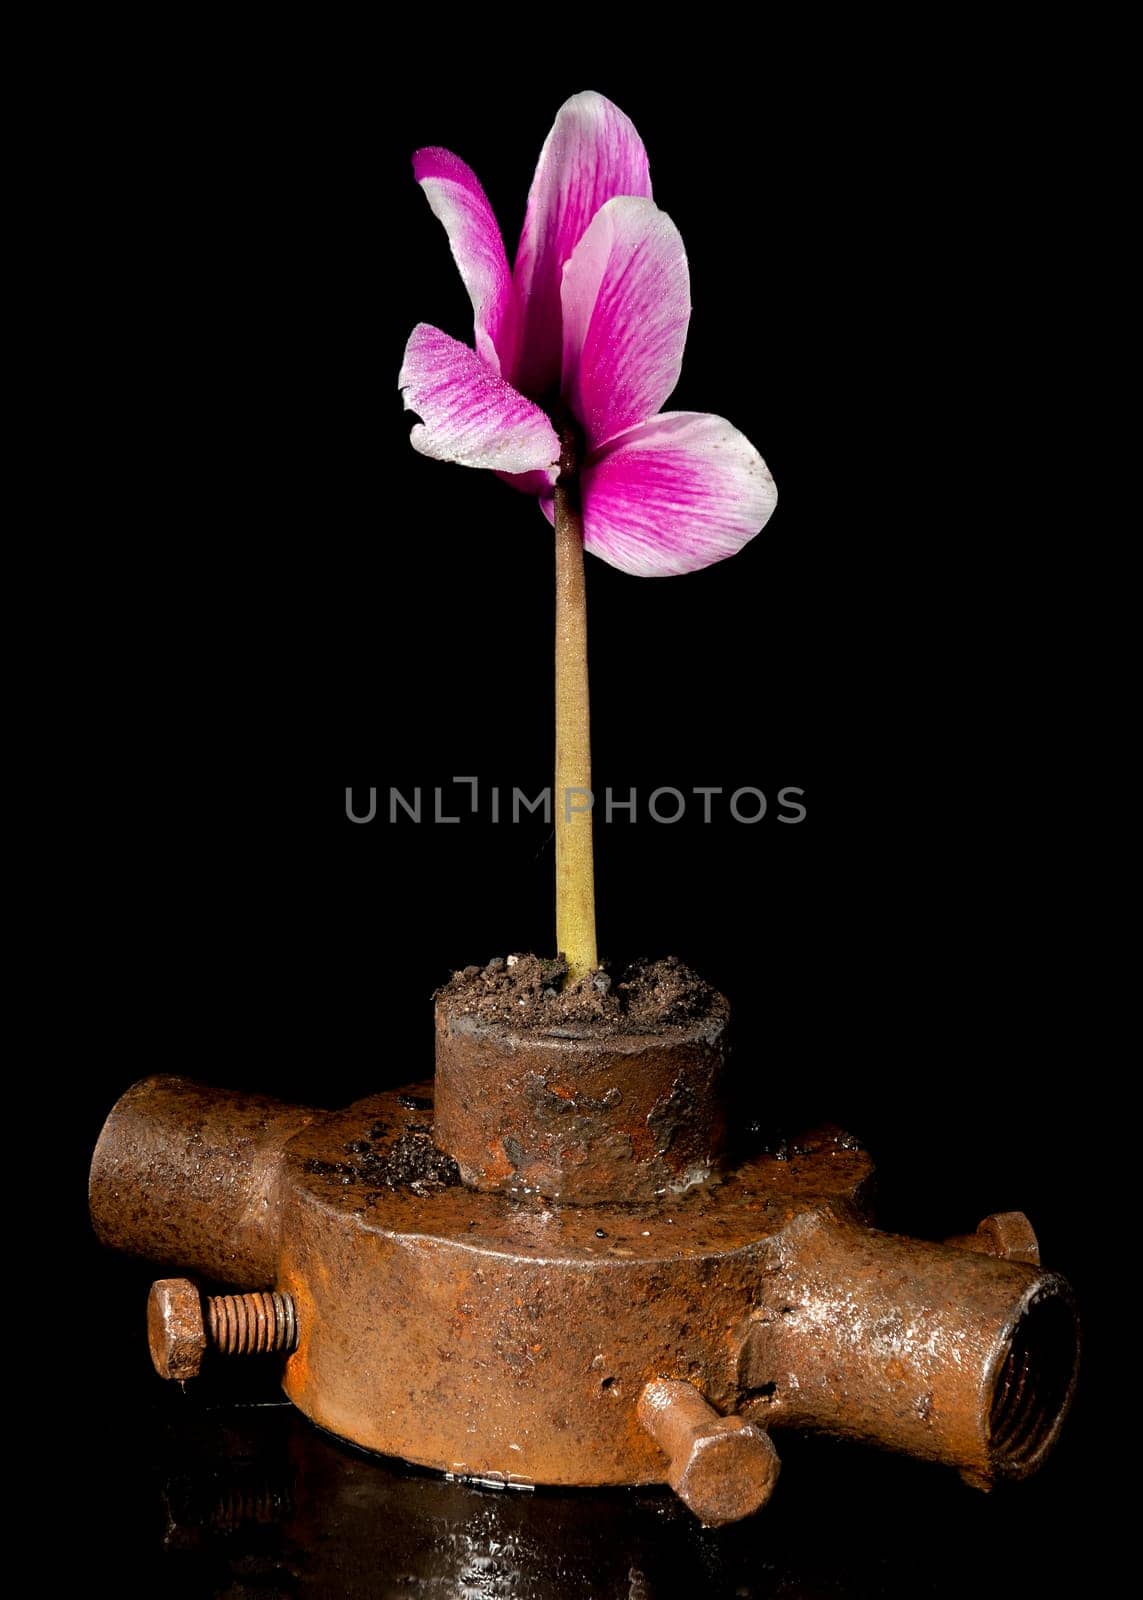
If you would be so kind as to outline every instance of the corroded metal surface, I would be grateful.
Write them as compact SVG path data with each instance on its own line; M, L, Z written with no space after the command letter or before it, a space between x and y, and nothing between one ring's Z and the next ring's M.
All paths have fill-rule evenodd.
M518 1191L466 1187L456 1161L437 1146L430 1084L368 1098L341 1112L313 1113L161 1079L134 1087L111 1115L92 1168L92 1208L100 1236L138 1254L188 1263L223 1281L274 1289L295 1312L296 1348L284 1365L285 1391L312 1420L359 1445L448 1472L501 1482L570 1485L674 1483L704 1521L744 1514L769 1493L770 1428L806 1427L847 1435L953 1465L979 1486L1034 1470L1054 1441L1074 1383L1077 1328L1065 1284L1031 1265L958 1244L933 1245L877 1233L867 1223L871 1160L851 1139L826 1130L715 1172L704 1182L641 1200L556 1203L521 1182ZM1020 1240L1009 1224L980 1234L990 1248ZM648 1409L647 1395L673 1395L678 1411Z
M195 1284L185 1279L156 1280L149 1293L147 1311L148 1342L154 1368L161 1378L185 1381L198 1376L208 1347L223 1355L288 1354L295 1348L297 1335L296 1314L289 1294L264 1291L204 1296Z
M428 1085L368 1100L307 1129L289 1144L280 1279L299 1309L300 1347L285 1369L286 1392L313 1420L370 1448L454 1473L524 1482L591 1485L664 1481L668 1463L635 1414L638 1397L648 1380L664 1376L697 1382L719 1411L733 1411L738 1398L738 1353L751 1311L763 1303L777 1239L795 1207L855 1208L872 1169L868 1156L827 1136L806 1142L800 1159L758 1158L666 1203L553 1206L412 1175L404 1158L389 1164L418 1131L428 1149Z
M668 1459L668 1483L705 1526L721 1526L755 1513L770 1498L781 1466L773 1444L764 1430L736 1416L722 1416L709 1406L693 1383L655 1378L642 1389L637 1408L639 1419Z
M464 1182L473 1187L582 1203L610 1200L648 1200L705 1181L716 1165L725 1143L725 1121L719 1090L723 1070L727 1008L720 995L710 1017L664 1035L613 1035L604 1039L587 1034L521 1032L452 1011L447 995L436 1006L436 1140L457 1161Z
M316 1113L269 1098L214 1089L174 1076L162 1075L141 1080L122 1096L107 1119L94 1153L89 1182L90 1210L96 1233L104 1245L214 1279L253 1288L272 1285L276 1270L279 1226L277 1187L284 1145Z
M207 1323L212 1346L224 1355L269 1354L289 1354L297 1345L296 1312L291 1298L287 1293L256 1291L237 1294L214 1295L207 1298Z
M991 1214L982 1219L973 1234L953 1236L944 1242L962 1249L992 1255L1002 1259L1019 1261L1038 1266L1041 1260L1038 1240L1030 1221L1021 1211Z
M207 1336L202 1312L200 1292L194 1284L184 1279L157 1280L149 1294L147 1306L147 1324L148 1342L154 1367L160 1378L185 1381L198 1375L207 1344Z
M1065 1280L1035 1267L947 1245L930 1244L824 1218L810 1210L790 1221L771 1259L766 1304L753 1312L739 1367L745 1414L772 1427L806 1428L847 1436L960 1468L975 1483L985 1488L999 1477L1024 1477L1042 1460L1055 1438L1074 1385L1078 1345L1074 1310ZM1018 1370L1013 1376L1008 1366L1015 1349ZM1022 1391L1006 1397L1005 1383Z

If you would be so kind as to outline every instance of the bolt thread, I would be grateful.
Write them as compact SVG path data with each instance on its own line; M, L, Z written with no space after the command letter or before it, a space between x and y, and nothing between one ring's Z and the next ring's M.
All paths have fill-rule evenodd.
M221 1354L234 1355L269 1353L289 1353L295 1348L297 1340L296 1314L292 1298L288 1293L272 1291L211 1296L207 1298L207 1320L210 1342Z
M211 1525L224 1529L236 1529L244 1523L271 1523L279 1520L292 1509L292 1499L289 1493L280 1486L260 1485L254 1488L234 1487L221 1491L211 1509L208 1520Z

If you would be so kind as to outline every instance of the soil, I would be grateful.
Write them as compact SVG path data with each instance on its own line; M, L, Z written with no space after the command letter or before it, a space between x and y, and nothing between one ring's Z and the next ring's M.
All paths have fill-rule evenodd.
M363 1184L376 1191L365 1196L366 1204L372 1204L384 1186L394 1190L407 1187L419 1194L429 1194L461 1183L457 1163L432 1143L432 1129L429 1123L408 1123L392 1141L387 1140L388 1129L383 1121L378 1121L365 1131L364 1137L344 1143L346 1159L334 1161L310 1158L305 1161L305 1170L332 1179L345 1186ZM431 1099L402 1095L399 1102L406 1108L431 1109Z
M561 959L545 959L530 953L493 958L485 967L469 966L455 973L437 993L453 1016L466 1014L488 1024L509 1025L521 1031L589 1036L645 1034L664 1036L688 1031L697 1022L726 1018L729 1010L727 1000L675 956L657 960L640 959L615 972L607 965L566 988L567 966Z

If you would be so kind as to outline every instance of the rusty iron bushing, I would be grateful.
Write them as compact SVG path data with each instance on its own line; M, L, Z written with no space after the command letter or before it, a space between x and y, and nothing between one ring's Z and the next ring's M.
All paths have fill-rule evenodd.
M729 1007L718 995L707 1018L663 1033L599 1036L587 1031L531 1031L483 1022L451 1007L448 995L440 996L436 1008L435 1140L458 1164L463 1181L472 1187L584 1204L670 1196L710 1177L725 1144L725 1121L720 1095Z

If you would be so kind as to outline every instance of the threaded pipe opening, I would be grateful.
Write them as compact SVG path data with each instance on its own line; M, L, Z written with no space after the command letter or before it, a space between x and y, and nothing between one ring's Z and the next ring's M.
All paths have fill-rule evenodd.
M1071 1401L1078 1366L1079 1340L1075 1310L1059 1284L1046 1287L1026 1306L1012 1330L996 1370L989 1415L989 1450L991 1467L998 1476L1024 1477L1038 1466L1053 1443Z

